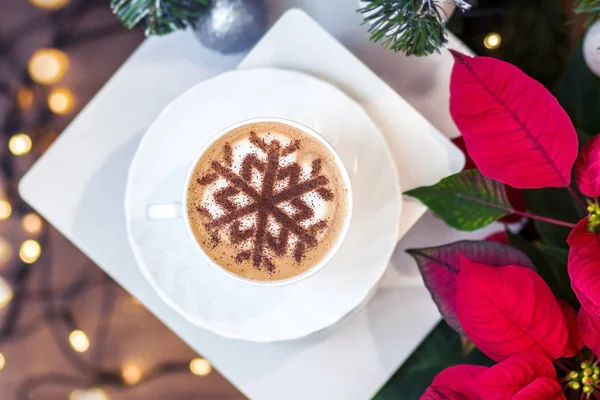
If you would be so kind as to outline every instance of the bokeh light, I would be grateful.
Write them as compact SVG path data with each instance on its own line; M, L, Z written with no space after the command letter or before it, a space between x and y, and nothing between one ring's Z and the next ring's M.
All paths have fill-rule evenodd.
M23 133L17 133L10 138L8 146L11 153L17 156L25 155L31 150L32 146L32 140L27 134Z
M34 103L34 93L30 88L24 87L17 90L16 95L16 100L17 104L21 110L30 110Z
M38 214L32 212L24 215L21 221L21 225L23 230L27 233L34 235L39 234L43 226L43 222L41 218Z
M95 387L97 388L77 389L73 390L70 394L68 400L110 400L110 398L106 392L103 389Z
M77 352L82 353L88 350L90 346L90 342L87 336L84 331L79 330L75 330L70 333L69 338L69 342L72 348Z
M190 370L194 375L199 376L205 376L211 373L212 369L212 367L210 363L206 360L201 358L194 358L190 363Z
M501 46L502 39L499 33L491 32L485 36L483 43L486 48L491 50L496 49Z
M45 9L50 10L57 10L64 7L69 4L70 0L30 0L30 1L34 6Z
M65 52L57 49L43 48L44 49L39 49L33 53L28 62L28 72L31 78L37 83L45 85L51 85L57 83L64 75L69 67L69 58Z
M1 353L0 354L0 371L4 369L6 365L6 360L5 356Z
M50 91L48 97L48 101L47 103L49 108L53 113L61 115L67 113L72 110L74 101L74 97L72 93L69 89L63 88L55 88Z
M36 241L31 239L23 242L21 246L20 245L19 255L22 261L29 264L34 263L40 257L41 253L41 248L40 244Z
M5 220L9 218L12 213L12 208L10 203L6 200L2 199L1 201L0 199L0 220Z
M134 385L140 382L142 378L143 374L142 369L139 365L131 362L129 362L124 364L121 370L121 375L124 382L129 385Z
M13 297L13 290L10 284L4 277L0 276L0 308L3 308L10 303Z

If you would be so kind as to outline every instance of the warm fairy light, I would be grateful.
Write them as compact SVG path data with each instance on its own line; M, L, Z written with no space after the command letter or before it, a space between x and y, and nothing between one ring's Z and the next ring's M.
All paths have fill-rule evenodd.
M5 306L9 304L13 297L13 290L10 284L4 277L0 276L0 308L4 308Z
M38 7L41 8L51 10L57 10L64 7L68 4L69 4L70 0L30 0L30 1L33 5Z
M9 218L12 212L12 208L10 203L6 200L0 200L0 220L5 220Z
M29 110L33 106L34 100L34 95L33 91L29 88L24 87L17 90L16 95L16 100L17 104L21 110Z
M134 385L140 382L142 378L142 371L141 367L137 364L129 362L124 364L121 370L121 375L124 382L129 385Z
M66 53L57 49L44 48L36 51L33 54L30 58L28 64L28 72L32 79L39 84L50 85L57 83L65 74L69 66L69 59Z
M190 369L193 374L197 376L205 376L211 373L212 369L212 367L210 363L206 360L201 358L194 358L190 363Z
M73 95L71 91L65 88L55 88L49 93L48 98L48 106L53 113L58 114L65 114L69 112L73 106L74 99Z
M500 34L493 32L489 32L485 37L483 42L485 47L490 50L497 49L501 44L502 39L501 38Z
M82 353L88 350L90 346L90 342L87 336L83 331L79 330L75 330L70 333L69 338L69 342L72 348L77 352Z
M39 257L41 253L41 246L37 241L33 240L27 240L22 243L19 251L19 255L22 261L29 264L34 263Z
M34 235L39 234L43 226L43 222L40 216L35 213L29 213L24 215L21 222L22 229L27 233Z
M103 389L95 387L97 388L77 389L73 390L69 396L68 400L110 400L110 398L106 392Z
M6 364L6 360L5 356L1 353L0 354L0 371L3 370Z
M23 133L19 133L12 136L9 140L8 146L11 153L17 156L25 155L31 150L32 146L32 140L27 134Z

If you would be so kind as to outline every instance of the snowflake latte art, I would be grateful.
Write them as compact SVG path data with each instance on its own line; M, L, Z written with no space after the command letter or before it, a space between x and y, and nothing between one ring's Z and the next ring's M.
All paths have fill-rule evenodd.
M345 225L348 214L349 192L334 156L319 140L297 128L278 122L261 122L244 125L229 132L213 143L203 155L196 166L187 197L189 218L195 237L209 257L224 268L242 277L257 280L282 280L301 274L320 262L336 244Z

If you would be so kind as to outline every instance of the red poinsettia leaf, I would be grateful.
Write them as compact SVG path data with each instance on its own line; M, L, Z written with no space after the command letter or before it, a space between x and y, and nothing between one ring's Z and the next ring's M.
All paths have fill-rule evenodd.
M466 144L465 146L464 138L461 136L454 138L450 140L462 151L465 156L465 166L464 164L463 170L476 169L475 163L473 161L469 155L466 149Z
M526 205L524 197L521 190L505 185L505 188L508 199L513 208L520 211L525 211ZM466 149L466 147L463 136L459 136L450 140L463 152L465 159L465 164L462 170L477 169L477 168ZM499 218L498 221L504 223L513 223L522 219L522 217L516 214L512 214Z
M554 358L560 357L566 348L568 337L568 332L565 318L552 292L540 276L530 269L514 265L496 268L474 262L460 255L461 267L457 281L457 289L456 294L458 319L468 338L484 353L496 361L501 361L513 355L532 351Z
M562 299L557 299L560 306L562 310L566 320L568 331L569 336L567 346L562 356L567 358L572 357L579 353L583 346L581 338L579 334L578 323L578 317L577 313L574 308Z
M555 379L543 377L545 378L539 378L517 393L510 400L566 400L565 396L562 391L562 388L559 382Z
M567 241L570 247L568 262L568 272L571 279L571 285L577 297L584 308L593 316L600 317L600 235L594 233L590 233L588 229L588 218L586 217L577 224L570 234Z
M459 253L477 262L481 262L494 267L498 267L506 265L520 265L535 270L534 266L526 255L513 247L493 242L481 241L461 241L437 247L406 250L417 262L425 284L428 289L442 316L452 328L462 335L464 334L457 317L456 308L456 279L460 270Z
M505 231L501 231L493 233L485 238L486 241L490 241L508 245L509 244L508 239L508 237Z
M515 66L494 58L484 57L471 57L452 50L455 61L450 82L450 112L465 141L468 152L482 174L517 188L567 187L570 183L572 167L577 156L578 145L576 132L567 114L545 87L528 76Z
M585 217L581 220L580 220L572 230L567 239L567 243L569 244L570 248L584 249L595 250L595 246L600 246L600 235L595 233L591 233L588 229L588 217Z
M600 318L591 316L584 308L581 308L578 314L578 326L579 334L583 343L597 355L600 355Z
M467 388L467 384L486 370L487 367L468 365L457 365L445 369L436 376L432 383L420 399L425 400L481 400L471 389Z
M580 302L583 308L589 312L590 314L595 316L600 317L600 307L587 298L587 295L583 292L571 282L573 291Z
M556 379L556 372L552 363L549 358L538 353L529 352L515 355L502 362L495 365L483 372L467 386L471 389L483 399L490 400L500 400L509 399L518 392L537 379L541 377Z
M583 195L590 197L595 198L600 196L600 135L595 135L582 149L576 164L575 174L577 186Z

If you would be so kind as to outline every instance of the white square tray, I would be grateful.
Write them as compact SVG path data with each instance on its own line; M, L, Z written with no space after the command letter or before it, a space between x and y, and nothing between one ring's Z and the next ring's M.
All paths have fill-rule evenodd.
M220 372L250 398L259 400L330 399L365 399L372 396L415 348L440 318L422 283L414 264L403 252L404 248L439 244L459 239L481 237L485 232L467 234L455 232L430 215L421 219L399 245L389 268L371 302L337 327L301 340L264 345L224 339L191 325L162 302L152 290L139 271L127 242L122 208L127 170L140 136L164 106L192 85L238 65L242 56L222 56L202 48L190 32L181 32L164 37L146 40L21 181L21 195L60 231L127 290L142 301L150 310L193 348L211 361ZM365 105L392 145L399 144L395 151L403 155L404 145L422 149L424 158L431 149L421 144L420 139L431 142L432 148L451 148L433 127L326 32L302 12L292 11L282 17L241 66L269 65L301 69L333 81ZM456 133L447 114L446 97L450 57L446 55L409 62L368 42L353 0L343 1L348 7L328 7L329 2L304 1L318 19L359 53L378 54L368 60L385 59L385 66L379 65L380 71L396 71L396 65L420 65L413 71L405 69L401 78L389 81L407 89L405 95L450 136ZM436 179L425 164L411 169L399 158L404 189L428 179ZM430 85L422 91L405 83L414 81L410 74L420 75L426 69ZM415 221L423 210L414 204L412 217ZM448 160L446 166L448 173L454 164Z

